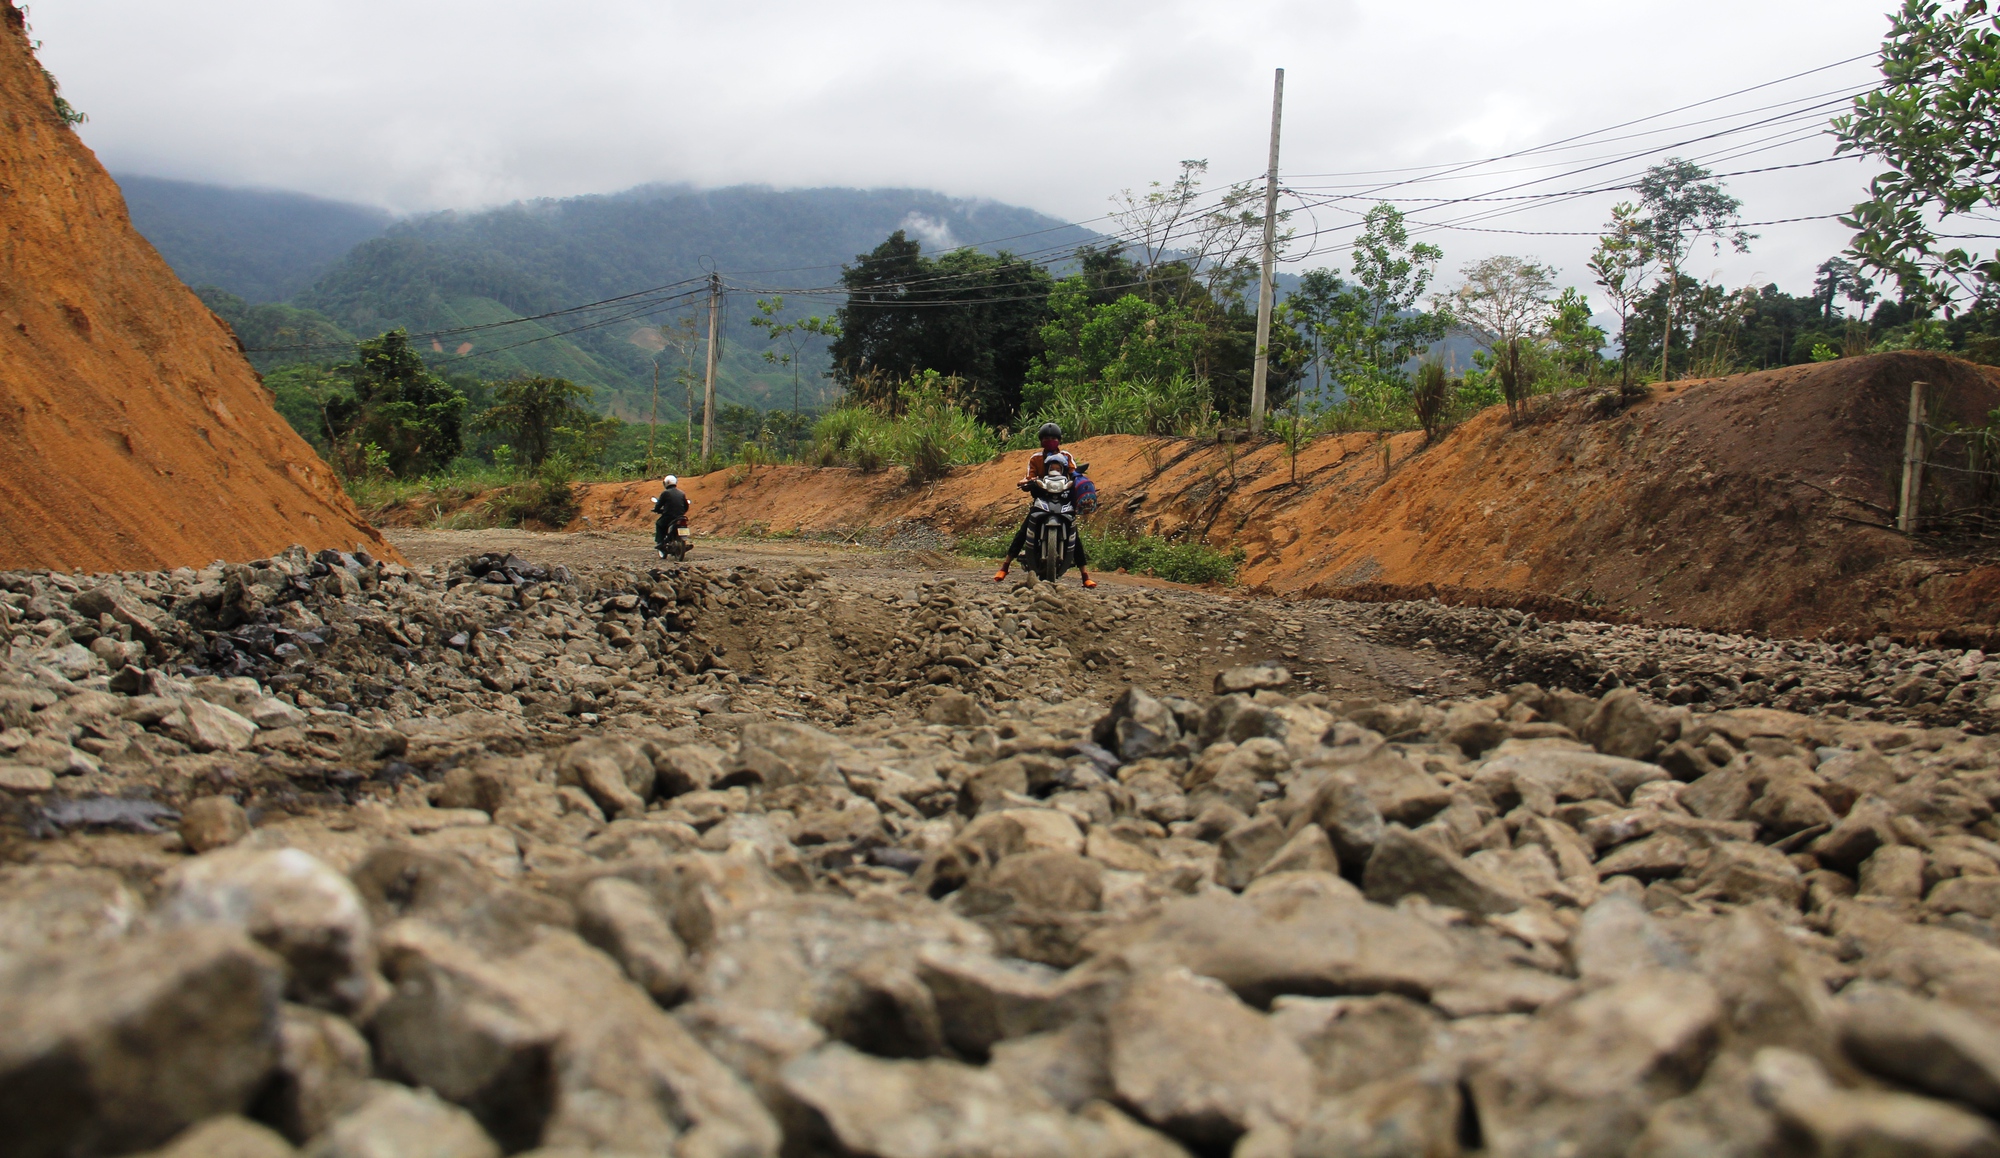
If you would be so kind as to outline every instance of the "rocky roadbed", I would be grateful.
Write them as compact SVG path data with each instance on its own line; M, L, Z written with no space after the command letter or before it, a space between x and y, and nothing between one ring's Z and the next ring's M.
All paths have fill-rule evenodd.
M0 1134L22 1155L861 1155L1237 1155L2000 1154L2000 740L1976 734L1993 674L1982 656L1613 630L1433 605L1275 604L1111 584L1093 593L959 583L948 575L542 564L495 552L421 570L297 550L256 564L157 575L0 575L0 781L8 806L0 882Z

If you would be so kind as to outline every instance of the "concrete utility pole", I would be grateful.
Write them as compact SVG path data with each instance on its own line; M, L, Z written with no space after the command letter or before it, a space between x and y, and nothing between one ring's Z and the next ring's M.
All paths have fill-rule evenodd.
M718 358L718 324L722 289L720 274L710 273L709 317L704 398L704 417L701 446L702 466L706 468L713 444L716 377Z
M1275 232L1278 183L1280 132L1284 69L1275 69L1274 91L1263 227L1262 258L1249 427L1253 434L1263 432L1266 404L1270 330L1274 299Z

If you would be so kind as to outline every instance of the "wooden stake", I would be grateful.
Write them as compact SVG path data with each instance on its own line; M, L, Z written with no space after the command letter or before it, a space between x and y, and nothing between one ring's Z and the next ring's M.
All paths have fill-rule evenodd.
M1924 393L1926 382L1912 381L1904 453L1902 481L1897 526L1904 534L1915 534L1918 528L1918 502L1921 489L1925 450L1924 426L1926 417Z

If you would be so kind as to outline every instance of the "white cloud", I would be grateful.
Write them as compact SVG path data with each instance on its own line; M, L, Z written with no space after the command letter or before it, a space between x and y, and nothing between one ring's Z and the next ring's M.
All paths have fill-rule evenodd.
M614 190L649 181L927 187L1033 206L1069 220L1098 217L1115 191L1169 176L1182 157L1209 158L1217 185L1263 170L1271 66L1288 68L1283 169L1297 185L1362 181L1289 175L1387 169L1505 153L1871 50L1885 27L1883 0L1743 4L1718 0L1436 0L1432 3L1136 0L921 3L908 0L714 5L672 0L607 0L559 6L516 0L183 0L41 0L31 13L46 61L91 120L82 133L112 168L183 178L296 189L409 211ZM1846 163L1732 179L1750 221L1843 210L1861 195L1866 168ZM1731 281L1778 280L1797 293L1846 236L1833 222L1767 227L1752 254L1716 262ZM1590 239L1456 231L1438 234L1451 268L1494 252L1534 253L1581 282ZM1600 226L1612 198L1601 195L1493 220L1485 229L1589 230ZM1397 194L1458 197L1509 183L1490 174L1462 183L1404 187ZM1824 157L1825 144L1803 141L1742 165ZM1822 77L1826 89L1870 76L1864 63ZM1631 164L1579 174L1580 182L1628 176ZM1319 210L1321 227L1352 220L1331 206ZM1411 200L1413 218L1442 217Z

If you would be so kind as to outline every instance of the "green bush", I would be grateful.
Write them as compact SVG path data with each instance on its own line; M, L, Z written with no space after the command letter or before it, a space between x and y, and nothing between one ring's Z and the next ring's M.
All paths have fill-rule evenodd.
M955 545L956 554L967 557L995 559L1003 557L1013 534L1012 529L1003 529L991 533L962 536L957 539Z
M1188 584L1233 583L1237 569L1246 557L1240 547L1225 553L1202 542L1173 543L1156 536L1127 537L1113 533L1097 534L1084 531L1085 547L1094 567L1106 570L1123 570Z
M893 402L902 412L893 418L870 405L850 404L828 412L814 424L811 460L822 466L848 465L871 473L891 461L905 466L916 481L930 481L945 475L953 466L986 461L998 450L993 431L982 424L954 397L947 380L932 373L897 388Z
M553 528L563 527L575 518L581 509L572 481L576 477L577 465L567 454L559 452L548 455L534 481L504 488L487 505L497 526L519 526L529 520Z
M907 468L915 481L928 482L945 476L953 466L981 462L992 457L997 449L992 432L947 394L946 390L934 380L927 380L905 395L905 411L893 424L889 441L894 459Z

